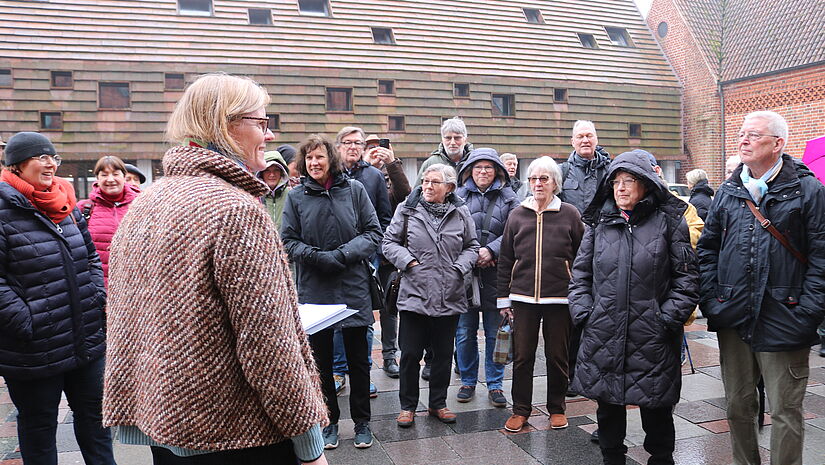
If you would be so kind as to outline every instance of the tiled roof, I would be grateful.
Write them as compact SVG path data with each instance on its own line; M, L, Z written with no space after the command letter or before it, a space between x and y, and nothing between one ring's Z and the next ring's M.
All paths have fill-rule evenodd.
M290 66L349 69L374 67L390 71L451 72L461 74L554 79L677 87L678 83L632 0L495 0L477 1L455 0L330 0L331 17L300 15L297 0L213 0L213 16L179 15L176 0L51 0L47 2L0 1L0 55L7 58L214 63L229 67ZM603 26L625 27L636 47L613 46ZM247 8L271 8L273 25L249 25ZM375 44L369 27L392 27L396 45ZM545 24L527 23L522 7L540 8ZM583 48L576 33L594 34L599 49Z
M676 0L709 64L718 62L718 41L720 37L722 42L721 81L728 81L825 61L825 0Z

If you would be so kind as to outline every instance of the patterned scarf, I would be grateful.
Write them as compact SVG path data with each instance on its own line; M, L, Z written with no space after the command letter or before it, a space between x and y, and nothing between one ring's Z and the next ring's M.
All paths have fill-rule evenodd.
M64 219L71 214L77 202L73 186L68 181L54 176L52 185L45 191L36 191L34 186L9 170L4 169L0 175L0 181L6 182L26 197L36 209L48 217L56 224L60 223Z
M440 203L434 203L426 201L422 196L419 202L429 214L431 216L432 222L436 227L439 224L448 211L450 203L446 202Z

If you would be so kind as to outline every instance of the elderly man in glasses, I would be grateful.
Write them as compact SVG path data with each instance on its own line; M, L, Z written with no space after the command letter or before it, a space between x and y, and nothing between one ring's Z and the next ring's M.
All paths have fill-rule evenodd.
M801 465L804 429L802 404L808 380L810 347L817 342L817 328L825 315L825 188L804 164L783 152L788 139L788 125L783 117L769 110L747 114L739 133L738 150L742 163L720 187L710 207L704 231L698 243L701 285L700 309L708 319L709 329L718 333L722 379L724 384L734 463L738 465L757 465L761 463L756 419L759 408L756 386L761 375L770 405L772 424L770 447L772 464Z
M472 150L472 144L467 142L468 135L466 126L464 122L460 117L457 116L443 121L440 132L442 140L438 147L432 152L430 157L423 163L419 171L416 182L416 186L421 185L423 174L429 166L436 164L444 164L452 167L459 171L464 160L466 160Z

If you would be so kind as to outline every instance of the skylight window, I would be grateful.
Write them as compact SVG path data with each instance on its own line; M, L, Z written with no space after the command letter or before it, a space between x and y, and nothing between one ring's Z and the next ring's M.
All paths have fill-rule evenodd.
M523 8L524 15L528 23L539 24L544 24L545 22L541 13L540 9L528 8Z
M372 27L371 29L375 44L395 44L395 42L393 34L392 29L388 28L378 27Z
M178 0L178 5L179 13L183 15L212 16L212 0Z
M634 47L634 46L626 29L617 27L604 27L611 41L614 45L625 47Z
M331 16L331 12L328 0L298 0L298 4L300 13L306 15L322 16L329 17Z
M598 45L594 35L590 34L582 33L577 33L578 37L583 47L593 49L598 49Z

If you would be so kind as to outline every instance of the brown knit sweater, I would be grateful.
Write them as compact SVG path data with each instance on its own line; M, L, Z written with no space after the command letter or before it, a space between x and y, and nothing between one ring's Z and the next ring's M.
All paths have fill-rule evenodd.
M108 341L103 407L104 425L134 425L158 443L193 449L224 450L268 445L305 432L315 424L327 422L327 413L311 351L297 312L297 299L284 251L272 221L256 198L268 192L266 185L220 154L197 147L175 147L168 151L163 160L165 175L135 200L112 241L109 278Z

